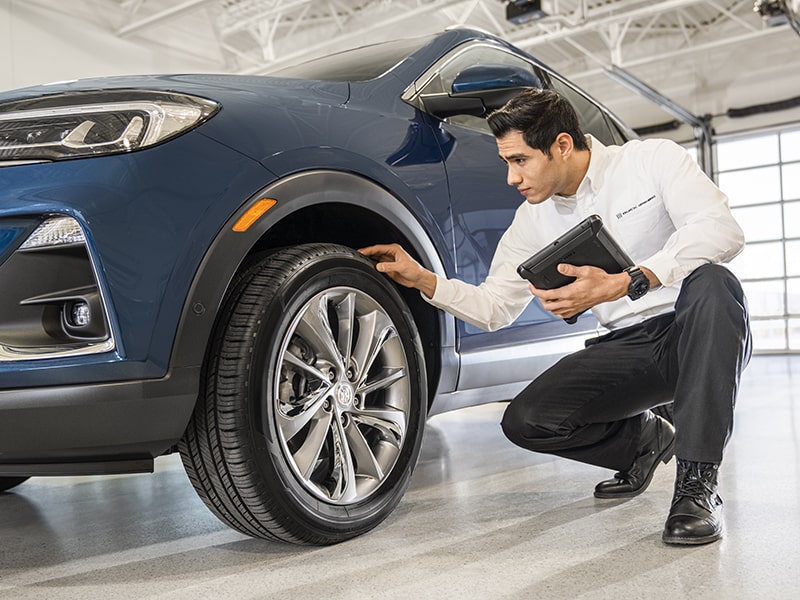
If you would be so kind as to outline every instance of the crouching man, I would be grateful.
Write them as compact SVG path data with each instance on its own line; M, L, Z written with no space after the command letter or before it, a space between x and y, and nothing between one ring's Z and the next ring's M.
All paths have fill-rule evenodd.
M720 265L740 252L744 244L742 230L732 217L725 195L706 177L682 147L668 140L631 141L621 146L607 146L581 131L574 108L554 91L529 89L487 117L502 159L507 165L507 182L525 198L498 245L487 279L479 286L438 276L420 266L400 245L375 245L360 251L378 261L377 268L401 285L418 289L430 303L476 326L492 331L513 321L535 295L545 309L564 319L590 309L609 333L588 341L584 349L566 357L538 377L508 405L501 424L509 440L528 450L552 454L617 471L612 477L595 485L596 498L630 498L646 490L658 465L676 455L677 471L673 497L662 536L668 544L705 544L723 536L722 501L718 493L718 472L733 425L733 414L741 372L749 360L751 344L746 301L736 276ZM590 214L598 214L637 265L615 275L597 268L560 265L560 271L576 280L555 290L538 290L516 275L517 265ZM650 410L674 400L674 426Z

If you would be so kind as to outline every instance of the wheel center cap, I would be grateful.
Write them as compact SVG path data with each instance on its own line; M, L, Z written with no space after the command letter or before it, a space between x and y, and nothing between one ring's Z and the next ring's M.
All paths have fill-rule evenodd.
M348 406L352 404L354 397L354 392L352 386L344 383L341 383L337 385L335 393L337 402L343 406Z

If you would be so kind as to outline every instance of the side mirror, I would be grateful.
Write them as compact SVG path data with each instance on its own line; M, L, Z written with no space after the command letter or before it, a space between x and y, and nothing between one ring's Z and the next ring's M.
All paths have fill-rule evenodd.
M512 90L517 94L523 87L541 87L541 82L533 73L523 68L509 65L488 64L467 67L457 75L452 84L451 93L453 97L468 95L482 97L491 97L495 92Z
M481 117L500 107L526 87L542 87L541 81L530 71L521 67L498 64L470 65L456 76L448 93L423 94L421 98L428 111L441 118L457 115L470 115Z

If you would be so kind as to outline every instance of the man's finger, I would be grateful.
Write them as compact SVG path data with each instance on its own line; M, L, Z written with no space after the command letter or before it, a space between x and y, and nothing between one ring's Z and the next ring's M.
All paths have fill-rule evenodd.
M356 250L360 253L366 256L377 257L387 256L393 258L394 258L395 254L393 246L387 245L373 245Z

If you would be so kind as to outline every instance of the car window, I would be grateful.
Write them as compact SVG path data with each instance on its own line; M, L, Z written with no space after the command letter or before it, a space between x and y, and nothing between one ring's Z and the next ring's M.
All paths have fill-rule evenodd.
M578 90L556 76L550 76L550 87L559 93L570 101L578 114L580 126L583 131L593 136L605 145L616 144L620 142L619 133L611 128L604 112L601 108Z
M457 49L441 61L423 77L423 81L418 96L449 93L456 76L469 66L492 64L513 66L524 69L530 73L538 80L538 76L532 64L520 57L500 47L483 43L479 43ZM449 123L466 127L489 133L491 133L485 118L467 114L448 115L444 120Z

